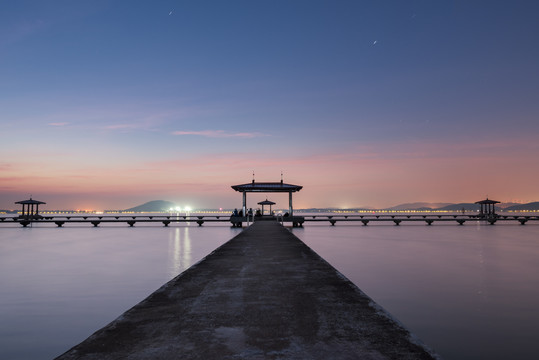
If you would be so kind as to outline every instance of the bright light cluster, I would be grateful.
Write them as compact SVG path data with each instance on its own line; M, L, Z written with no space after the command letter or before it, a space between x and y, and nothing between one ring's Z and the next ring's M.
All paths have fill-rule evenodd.
M182 210L187 213L192 211L192 208L189 206L187 206L182 209L181 207L177 206L173 208L171 207L169 210L169 212L181 212Z

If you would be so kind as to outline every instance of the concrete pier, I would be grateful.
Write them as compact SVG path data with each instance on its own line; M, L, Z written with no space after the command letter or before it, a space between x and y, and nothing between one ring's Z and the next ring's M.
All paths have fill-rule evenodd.
M273 221L261 221L254 224L196 264L166 284L140 303L78 345L56 359L72 359L427 359L438 358L353 284L285 228Z

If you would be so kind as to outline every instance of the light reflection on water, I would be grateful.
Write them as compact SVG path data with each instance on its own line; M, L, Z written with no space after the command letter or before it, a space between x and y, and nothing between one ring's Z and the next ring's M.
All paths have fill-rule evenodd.
M536 339L539 328L539 288L539 225L500 224L494 225L404 225L399 226L385 225L364 226L338 225L334 227L309 224L302 229L294 229L293 232L410 329L420 338L446 359L522 359L536 357Z
M175 276L192 265L191 252L191 240L189 234L190 227L178 228L180 227L174 229L174 231L170 233L169 244L169 254L172 258L169 269L169 274L171 278Z
M83 225L60 228L42 225L32 228L4 226L0 228L0 359L49 359L59 355L114 319L164 284L237 234L241 230L222 225L165 227L161 226L138 226L131 228L120 226L107 225L96 228Z

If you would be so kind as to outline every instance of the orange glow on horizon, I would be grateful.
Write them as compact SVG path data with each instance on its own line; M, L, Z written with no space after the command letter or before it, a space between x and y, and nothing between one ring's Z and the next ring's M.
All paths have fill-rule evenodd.
M539 177L539 168L530 166L536 162L534 150L517 156L509 150L512 145L508 142L496 150L491 143L476 143L455 147L450 144L390 144L363 146L355 151L289 156L258 156L255 171L257 181L280 181L280 170L284 170L284 181L305 186L302 190L294 195L294 208L325 207L388 207L407 202L473 202L488 195L501 201L518 198L536 201L539 197L535 179ZM241 196L229 187L235 184L250 182L253 165L251 154L229 153L216 155L200 155L184 159L111 165L105 164L82 167L77 163L51 164L45 168L33 160L21 159L3 164L3 171L0 177L2 200L1 208L13 208L13 202L32 194L53 208L105 209L128 208L153 200L167 200L200 208L235 208L241 201ZM286 208L288 199L280 201Z

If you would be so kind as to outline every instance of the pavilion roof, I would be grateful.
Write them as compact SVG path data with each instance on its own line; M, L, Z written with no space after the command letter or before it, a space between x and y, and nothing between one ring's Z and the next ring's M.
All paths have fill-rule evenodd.
M274 205L277 203L267 200L266 198L266 200L259 202L258 201L258 205Z
M31 198L28 200L26 200L15 202L15 204L23 204L27 205L28 204L32 205L47 204L44 202L38 201Z
M475 202L475 204L495 204L500 203L499 201L491 200L487 198L487 199Z
M235 191L242 192L293 192L300 191L303 187L298 185L288 184L282 182L256 182L254 181L250 183L231 186Z

